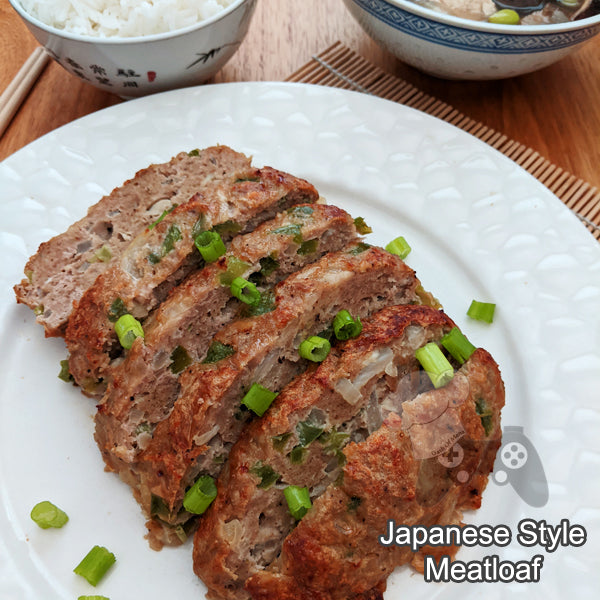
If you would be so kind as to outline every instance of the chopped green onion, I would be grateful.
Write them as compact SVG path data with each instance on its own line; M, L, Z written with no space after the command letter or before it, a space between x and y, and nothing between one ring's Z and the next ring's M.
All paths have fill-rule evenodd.
M226 260L227 266L226 272L220 275L220 281L221 285L230 286L234 279L247 271L251 265L234 256L228 256Z
M254 317L271 312L276 309L276 296L273 290L262 291L260 300L257 304L251 305L244 305L240 311L239 316L242 318Z
M69 363L68 358L60 361L61 368L59 373L58 378L67 383L74 382L74 379L70 372L69 367Z
M210 263L214 262L221 256L225 254L226 248L219 233L215 231L204 231L197 236L194 240L195 244L206 263Z
M354 224L356 229L358 233L362 235L372 233L372 228L367 225L364 219L364 218L359 216L354 219Z
M217 233L221 236L231 237L240 232L242 228L242 225L232 220L228 220L221 223L219 223L213 226L213 231Z
M451 356L461 364L468 360L476 349L475 347L457 327L454 327L451 331L443 336L440 341L443 346L451 355Z
M91 263L100 262L108 262L112 257L112 253L108 245L104 244L102 247L94 252L92 257L87 261Z
M286 213L295 216L304 217L312 215L314 211L313 207L309 205L298 205L287 209Z
M174 211L174 209L179 205L175 204L170 208L165 210L164 210L158 218L158 219L148 226L148 229L151 230L157 225L169 214Z
M172 363L168 366L173 374L178 374L184 370L188 366L192 363L192 359L184 347L179 344L173 351L170 356Z
M493 303L478 302L480 301L473 300L466 314L473 319L489 323L492 323L494 315L496 305Z
M231 294L246 304L252 305L256 305L260 303L261 297L260 293L254 284L241 277L236 277L232 282L230 286Z
M250 470L250 472L261 479L260 483L258 485L259 488L264 489L269 489L272 485L276 483L280 476L270 465L262 463L262 461L258 461Z
M203 360L203 364L212 364L218 362L223 359L235 354L235 349L231 346L218 341L213 341L208 349L205 359Z
M346 340L357 337L362 332L362 324L359 317L354 320L348 310L343 309L337 313L333 321L333 328L336 338L340 340Z
M192 486L186 493L184 497L183 504L184 508L189 512L195 514L203 514L214 500L217 495L217 488L214 479L207 474L198 478Z
M180 230L178 226L173 223L169 228L166 235L162 245L162 253L164 257L168 253L174 249L175 242L176 242L182 239L182 235Z
M448 383L453 377L454 373L453 368L436 343L430 342L416 351L415 356L429 376L435 388L441 387Z
M312 424L308 421L303 421L298 423L296 427L299 442L303 446L308 446L315 440L323 433L323 428L317 425Z
M290 452L288 457L292 464L302 464L306 457L307 448L300 446L295 446Z
M297 250L297 254L303 256L315 253L318 249L319 241L318 239L311 239L313 240L304 241Z
M188 155L190 157L197 157L201 154L200 153L199 149L194 149L190 151L189 150Z
M489 436L492 431L493 427L493 414L491 409L484 398L478 398L475 403L476 405L476 413L480 418L482 426L483 426L485 435Z
M73 572L85 578L94 588L104 576L108 570L116 561L114 554L109 551L104 547L95 545L82 560L73 570Z
M42 529L55 528L62 528L69 520L66 513L49 501L41 501L32 508L30 515L31 519Z
M282 235L293 235L293 241L298 244L301 244L303 240L302 233L302 225L298 224L289 225L280 227L270 231L270 233Z
M385 249L389 252L398 256L403 260L407 257L411 250L411 247L403 236L399 236L386 245Z
M296 520L300 520L312 506L308 488L290 485L284 489L284 495L286 499L290 513Z
M371 248L371 245L363 242L360 242L357 244L349 250L348 251L349 254L355 256Z
M278 394L264 387L257 383L253 383L249 390L242 399L242 403L256 414L261 417L266 411L277 396Z
M128 349L132 347L134 340L138 337L144 337L144 332L141 323L131 315L127 314L120 317L115 324L114 328L116 333L123 348Z
M287 442L292 435L292 432L286 432L276 436L271 437L272 444L274 449L279 452L282 453Z
M91 596L85 595L87 596L80 596L79 595L78 600L109 600L109 598L104 596L95 595Z
M121 298L116 298L112 303L107 313L107 317L110 322L115 322L122 316L129 313L124 302Z
M303 358L316 362L321 362L326 358L330 351L331 345L329 341L318 336L311 336L301 343L298 349L299 355Z
M43 314L45 310L44 305L42 304L38 305L33 309L34 314L37 316L39 316Z

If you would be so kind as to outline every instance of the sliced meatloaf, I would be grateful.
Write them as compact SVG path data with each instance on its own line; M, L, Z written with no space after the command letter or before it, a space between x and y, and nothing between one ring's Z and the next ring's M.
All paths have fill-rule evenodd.
M442 312L426 306L405 305L385 308L366 321L361 336L336 347L318 368L306 372L284 388L264 417L251 423L243 432L230 454L229 461L218 480L218 496L203 518L194 539L194 570L210 589L210 597L235 600L250 597L244 589L246 580L272 563L280 553L283 541L295 525L281 490L288 485L307 486L315 499L338 478L344 459L342 450L349 441L361 441L378 429L391 412L400 412L402 404L431 386L429 378L423 377L414 352L426 343L438 340L453 327L452 321ZM274 473L271 486L263 485L257 474L268 466Z
M359 242L339 252L327 254L319 261L292 275L276 286L274 311L265 314L234 321L216 334L204 363L190 366L180 377L181 391L168 418L159 423L150 442L130 471L129 479L146 513L151 516L151 541L155 546L176 541L174 534L181 534L181 526L193 516L181 508L184 495L199 475L217 475L250 413L239 403L254 382L277 392L308 366L309 360L299 357L298 348L303 340L328 328L340 309L345 308L353 315L364 317L387 305L416 302L418 281L413 271L396 256Z
M117 471L127 466L121 462L130 463L147 444L157 423L167 417L179 392L179 374L189 365L203 360L213 335L225 324L240 314L240 302L231 295L229 285L230 269L235 269L235 274L254 281L265 299L254 312L269 310L273 286L290 274L317 260L328 252L339 250L358 237L352 217L341 209L330 205L304 204L291 208L259 226L253 232L235 237L226 254L217 261L193 273L175 288L144 324L145 339L137 338L131 348L111 372L111 382L96 414L96 439L108 468Z
M391 412L381 427L363 442L349 444L343 451L346 461L341 479L328 487L315 501L299 524L285 539L280 556L268 567L251 576L246 583L246 589L254 600L345 600L349 598L382 598L387 578L396 566L410 563L422 570L425 555L432 555L438 560L443 554L454 556L457 547L425 547L415 554L408 546L382 546L378 537L388 538L389 521L405 526L418 524L426 526L460 524L463 510L478 507L501 440L500 415L504 402L504 388L497 365L485 350L479 348L444 387L422 393L404 405L402 417ZM455 440L447 455L436 453L439 435L446 430L451 421Z
M235 234L251 231L260 223L271 218L278 212L296 204L314 202L319 198L315 188L307 182L269 167L260 169L254 169L243 177L219 182L197 193L193 197L164 216L161 220L138 235L116 261L98 276L95 282L83 295L69 320L65 338L70 353L69 364L70 373L86 394L101 395L106 387L105 371L112 361L123 353L114 329L114 321L125 311L142 322L148 315L186 275L204 264L193 239L202 231L217 229L226 242Z
M67 231L40 245L37 253L30 258L25 268L26 279L14 287L17 300L35 311L37 321L45 327L46 336L63 336L74 302L78 302L84 291L92 285L99 274L113 264L138 233L155 221L163 212L185 202L197 192L223 181L232 181L253 176L254 171L249 158L223 145L188 153L182 152L166 164L154 164L140 171L132 178L103 198L89 209L86 216L69 227Z

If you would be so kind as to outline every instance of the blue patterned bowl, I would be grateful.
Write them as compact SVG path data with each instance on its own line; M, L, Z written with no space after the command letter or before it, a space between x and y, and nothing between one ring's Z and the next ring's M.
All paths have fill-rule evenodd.
M447 79L481 80L506 78L538 70L563 58L600 32L600 15L564 24L517 26L495 24L454 17L425 8L408 0L344 0L346 6L369 36L385 49L401 60L424 72Z

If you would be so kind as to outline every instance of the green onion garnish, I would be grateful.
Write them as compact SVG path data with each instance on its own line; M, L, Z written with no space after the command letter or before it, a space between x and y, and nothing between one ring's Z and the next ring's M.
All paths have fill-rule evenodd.
M109 309L107 313L107 317L110 322L115 322L122 316L128 313L127 307L122 299L118 297L111 304Z
M389 252L398 256L402 259L405 259L411 251L411 247L403 236L399 236L386 245L385 249Z
M96 586L116 560L114 554L109 551L104 547L95 545L88 553L79 564L72 570L77 574L85 578L92 586Z
M69 359L64 359L59 362L61 367L58 378L67 383L74 382L74 379L70 372L69 367Z
M308 446L315 440L323 433L323 428L308 421L302 421L297 424L296 429L299 441L302 446Z
M91 263L98 262L108 262L112 257L112 253L108 245L104 244L102 247L94 252L92 257L87 261Z
M241 402L248 408L259 416L262 416L274 400L278 394L264 387L257 383L253 383L248 392L246 393Z
M221 285L230 286L234 279L247 271L251 265L234 256L228 256L226 260L227 268L226 272L222 273L219 277Z
M235 354L235 349L231 346L218 341L213 341L209 347L205 359L201 362L204 364L213 364L223 359Z
M144 332L141 323L131 315L127 314L120 317L114 325L115 331L123 348L128 349L132 347L134 340L138 337L144 337Z
M260 301L261 295L254 284L241 277L237 277L231 282L230 289L233 296L234 296L244 303L251 305L257 305Z
M80 596L79 595L78 600L109 600L109 598L102 596L97 595L89 596L85 595L87 596Z
M451 331L443 336L440 341L443 346L451 355L451 356L461 364L468 360L476 349L475 347L457 327L454 327Z
M430 378L435 388L441 387L448 383L453 377L454 373L453 368L436 343L430 342L416 351L415 356Z
M343 309L337 313L333 321L333 328L336 338L340 340L346 340L357 337L362 332L362 324L359 317L353 319L351 315L347 310Z
M326 358L330 351L331 345L328 340L318 336L312 336L301 342L301 343L298 349L299 355L303 358L316 362L321 362Z
M283 452L285 446L287 442L292 435L292 432L286 432L276 436L271 437L273 448L279 452Z
M203 514L214 500L217 495L217 488L214 479L207 474L198 478L189 490L185 493L183 504L184 508L189 512L195 514Z
M32 508L30 515L31 519L42 529L55 528L62 528L69 520L66 513L49 501L41 501Z
M319 239L313 239L311 240L305 241L301 243L300 247L297 251L297 255L307 255L315 253L318 249L319 243Z
M158 219L148 226L148 229L151 230L163 220L169 214L174 211L174 209L179 205L175 204L170 208L165 210L164 210L158 218Z
M356 229L358 233L362 235L372 233L372 228L367 225L364 219L364 218L359 216L354 219L354 224Z
M194 242L200 253L206 262L209 263L215 262L219 257L225 254L226 248L218 232L214 231L204 231L194 238Z
M488 323L492 323L494 315L496 305L493 303L478 302L480 301L473 300L467 312L468 316L476 320L483 321Z
M261 479L260 483L257 484L257 487L264 489L269 489L272 485L276 483L280 476L270 465L262 463L262 461L258 461L250 470L250 472Z
M173 351L170 356L172 363L168 366L173 374L178 374L184 370L188 366L192 363L192 359L184 347L179 344Z
M308 489L309 488L290 485L284 489L284 495L286 499L290 513L296 520L300 520L312 506Z

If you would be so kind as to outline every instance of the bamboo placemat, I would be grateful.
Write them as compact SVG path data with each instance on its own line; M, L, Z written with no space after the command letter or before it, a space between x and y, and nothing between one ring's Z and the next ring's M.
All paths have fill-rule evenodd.
M600 241L600 190L550 162L534 150L466 116L448 104L421 91L411 84L382 70L348 48L340 42L337 42L288 77L287 81L309 83L355 90L374 95L409 106L449 122L480 139L507 156L535 177L568 206L581 220L596 239Z

